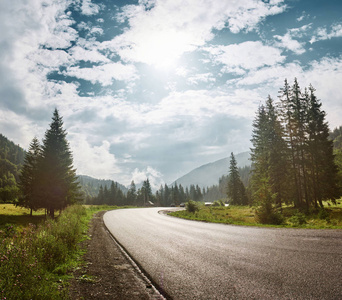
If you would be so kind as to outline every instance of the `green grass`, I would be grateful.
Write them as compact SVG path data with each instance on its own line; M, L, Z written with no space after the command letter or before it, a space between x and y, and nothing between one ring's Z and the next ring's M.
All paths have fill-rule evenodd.
M19 208L9 204L1 204L0 209L0 299L68 299L68 286L72 271L82 263L82 256L85 252L80 247L80 242L88 238L87 234L89 223L94 213L104 210L116 209L119 207L105 206L70 206L65 210L54 220L49 219L45 220L44 211L35 212L33 216L29 216L29 210Z
M36 225L45 220L45 214L44 210L39 210L33 213L32 218L30 215L30 210L25 208L17 207L15 205L11 204L0 204L0 229L4 227L6 224L10 224L15 226L18 227L24 227L28 225L29 223L36 224Z
M284 207L283 212L284 222L280 225L266 225L258 223L256 216L256 207L240 206L218 207L200 205L199 211L192 213L185 210L170 213L170 215L177 217L193 220L216 223L233 224L237 225L252 226L279 227L301 228L322 229L342 229L342 200L339 200L336 205L330 204L330 207L326 201L325 204L325 210L314 212L308 215L303 214L291 207Z

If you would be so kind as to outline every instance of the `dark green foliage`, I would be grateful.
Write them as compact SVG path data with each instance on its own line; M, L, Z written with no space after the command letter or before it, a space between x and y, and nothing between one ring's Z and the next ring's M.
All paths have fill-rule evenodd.
M17 183L19 180L20 171L24 160L25 151L19 146L10 141L4 136L0 133L0 203L5 202L9 203L11 202L15 202L19 195L19 189Z
M225 206L225 203L221 200L217 200L213 202L212 206L216 207Z
M40 185L39 178L38 161L41 159L42 151L41 147L37 138L35 137L32 141L29 148L28 152L26 153L24 162L21 173L20 178L19 186L21 190L21 196L17 204L19 206L29 208L31 211L32 216L32 210L36 210L44 205L39 197L39 193Z
M22 197L18 203L18 205L32 209L43 208L47 210L51 217L54 217L55 210L61 210L78 201L80 196L79 191L79 184L76 175L76 171L73 167L73 163L72 154L66 136L66 132L63 128L63 122L56 109L55 109L50 127L46 132L42 147L39 144L38 140L34 138L30 146L29 151L26 156L23 171L21 175L21 186Z
M196 201L202 201L204 195L201 189L198 185L190 185L190 188L186 187L185 190L182 185L175 184L169 188L165 183L164 188L162 185L156 194L157 204L161 206L169 206L173 204L177 206L182 203L186 202L190 199Z
M290 217L288 221L294 225L295 226L299 226L307 224L306 218L305 214L304 214L300 212L296 212L293 216Z
M334 149L337 149L342 150L342 126L338 127L340 128L335 128L329 135L330 140L334 141L333 142Z
M53 217L55 210L61 210L71 204L76 203L79 198L79 185L76 175L76 171L73 167L73 160L71 151L66 137L67 133L63 128L63 124L62 117L60 117L57 109L55 109L50 127L46 132L43 142L41 158L38 163L38 176L40 183L40 198L45 208L47 209L51 217Z
M103 205L110 205L117 206L128 205L126 198L119 185L117 182L111 181L110 187L108 189L107 185L105 185L104 186L100 185L99 190L97 197L92 197L88 203L88 204ZM133 202L128 204L133 205Z
M136 193L136 186L134 182L134 180L132 180L130 186L130 187L127 193L127 204L130 205L135 205L136 201L137 194Z
M340 196L340 190L338 186L338 169L334 161L333 148L333 143L329 138L328 124L325 120L326 113L321 110L321 104L315 95L315 89L311 86L302 93L296 78L291 88L285 79L284 87L280 91L280 102L275 105L269 96L265 105L260 106L253 127L252 142L253 146L251 150L252 168L251 189L254 202L260 206L258 215L261 222L272 222L267 219L267 214L273 221L274 207L281 208L283 203L292 204L298 209L308 211L313 207L323 207L323 201L330 199L334 200ZM339 135L336 129L335 138Z
M25 151L19 145L15 145L15 144L0 133L0 159L8 160L8 161L17 166L21 166L22 165L24 161Z
M152 189L148 177L143 183L143 185L141 189L141 193L143 200L143 206L144 206L148 205L149 201L153 200Z
M110 189L112 184L112 180L108 180L92 178L92 177L84 175L78 175L78 179L80 186L80 190L85 200L85 204L93 204L93 203L98 195L100 187L100 186L104 187L105 185L109 189ZM114 181L115 186L116 186L124 193L122 194L126 194L128 190L126 187L119 183Z
M231 153L231 155L229 173L227 188L227 195L229 200L232 205L246 205L248 202L248 200L245 187L241 181L236 161L233 153Z
M186 204L186 210L191 213L195 213L195 212L199 211L199 203L195 201L191 200L189 200Z
M318 213L318 215L317 215L319 219L326 220L328 220L330 217L329 213L326 209L322 208L321 208Z

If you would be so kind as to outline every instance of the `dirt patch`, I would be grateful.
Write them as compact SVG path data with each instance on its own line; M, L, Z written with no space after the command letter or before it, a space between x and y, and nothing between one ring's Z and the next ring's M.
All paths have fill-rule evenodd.
M83 245L87 251L83 258L85 263L82 267L74 272L74 279L72 279L69 290L70 299L121 299L135 299L139 300L148 299L164 299L160 295L143 276L135 268L122 252L119 247L105 228L102 217L105 212L100 212L93 217L89 231L91 239L84 242Z

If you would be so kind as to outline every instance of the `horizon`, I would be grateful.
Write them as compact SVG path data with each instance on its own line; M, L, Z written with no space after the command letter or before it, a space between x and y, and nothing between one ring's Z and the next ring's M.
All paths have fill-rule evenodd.
M181 1L159 0L120 1L86 0L51 1L35 0L28 3L21 1L0 3L0 121L0 132L26 150L35 135L41 141L50 122L53 111L56 106L63 118L77 173L96 178L107 178L128 186L133 179L137 185L148 177L154 190L168 182L173 182L200 166L228 157L231 152L235 154L249 151L251 144L252 124L259 106L270 95L275 101L286 77L291 86L296 76L302 90L312 84L325 112L331 130L342 125L340 118L342 107L339 85L342 80L342 15L342 2L337 0L317 1L293 1L277 0L263 1L245 0L237 2L213 0L199 3L194 0Z

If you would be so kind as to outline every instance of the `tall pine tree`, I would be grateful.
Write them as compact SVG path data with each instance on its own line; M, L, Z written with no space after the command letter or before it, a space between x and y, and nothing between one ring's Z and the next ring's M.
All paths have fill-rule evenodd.
M32 210L36 210L42 207L42 203L40 203L38 195L39 187L39 183L38 162L41 157L42 153L41 145L36 137L34 137L25 156L24 163L21 173L19 182L19 186L21 191L21 196L17 205L23 207L30 209L30 215L32 215Z
M57 109L55 109L53 115L50 127L46 132L43 142L42 152L42 156L39 162L41 189L40 197L43 201L44 205L51 217L53 217L56 209L62 210L68 205L75 203L78 199L79 195L79 186L76 175L76 171L73 167L73 160L71 151L66 137L67 133L63 127L62 117L60 117Z
M232 151L231 155L229 172L229 176L227 188L227 192L228 200L229 198L231 204L236 205L247 205L248 203L248 199L246 193L245 187L242 182L239 173L236 160L234 155Z

